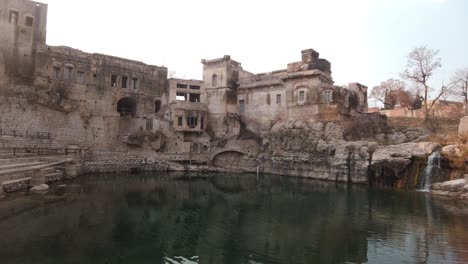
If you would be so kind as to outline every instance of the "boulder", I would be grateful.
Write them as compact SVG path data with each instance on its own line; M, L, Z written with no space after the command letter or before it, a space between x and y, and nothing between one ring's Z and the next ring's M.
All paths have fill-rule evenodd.
M394 133L396 134L392 134L388 135L388 137L389 141L393 144L401 144L406 142L407 141L407 137L404 134L400 133Z
M443 147L441 151L442 154L447 157L455 156L459 157L461 156L461 152L460 148L456 145L448 145L444 147Z
M30 192L35 193L46 193L48 191L49 187L47 184L43 184L35 186L30 189Z
M463 134L468 133L468 116L466 116L460 119L460 121L458 131L459 134Z
M464 187L467 185L467 181L464 179L459 179L455 180L449 181L444 182L436 183L431 186L431 190L438 191L458 192L460 192L464 191Z

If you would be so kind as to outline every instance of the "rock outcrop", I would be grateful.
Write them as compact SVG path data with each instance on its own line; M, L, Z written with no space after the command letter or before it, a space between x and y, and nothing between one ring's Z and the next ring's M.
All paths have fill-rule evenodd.
M436 183L432 185L431 190L432 193L437 195L450 197L453 198L468 199L468 181L465 179L458 179L456 180L448 181L444 182Z
M436 150L442 148L439 144L427 142L411 143L404 143L396 145L379 145L378 140L372 141L346 141L344 136L345 130L340 122L317 122L313 123L295 122L276 123L269 133L262 135L263 140L260 169L266 173L315 178L341 182L373 184L389 187L396 187L415 188L417 184L417 174L426 167L427 157ZM422 135L422 131L414 132L412 139L417 139ZM402 133L400 143L406 136Z

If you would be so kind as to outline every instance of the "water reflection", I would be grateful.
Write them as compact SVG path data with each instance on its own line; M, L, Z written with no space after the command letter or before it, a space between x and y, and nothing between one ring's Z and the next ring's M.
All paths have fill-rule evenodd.
M468 207L463 203L437 200L425 193L396 192L285 177L263 176L257 181L255 175L212 175L208 177L197 177L166 175L103 176L83 177L50 195L22 197L0 203L0 254L3 263L363 263L468 263Z

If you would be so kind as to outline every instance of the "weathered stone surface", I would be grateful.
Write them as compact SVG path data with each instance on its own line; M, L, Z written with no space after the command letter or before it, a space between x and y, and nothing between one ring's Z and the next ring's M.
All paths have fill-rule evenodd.
M464 199L468 199L468 181L465 179L458 179L456 180L449 181L438 183L436 183L431 186L431 191L433 194L450 197L455 198Z
M468 133L468 116L466 116L462 118L461 117L458 130L459 134L463 134Z
M8 193L24 190L28 189L30 180L30 178L24 178L15 180L9 181L7 181L3 182L3 187L4 191Z
M455 180L438 183L436 183L431 186L431 190L445 191L454 192L459 192L464 191L464 187L468 184L466 180L464 179L459 179Z
M393 144L401 144L406 142L407 141L407 137L404 134L400 133L395 133L397 134L392 134L388 135L388 140Z
M459 147L460 146L454 145L447 145L442 148L441 153L445 156L455 156L460 157L461 155L461 151Z
M45 193L49 190L49 186L46 184L43 184L35 186L30 189L30 192L35 193Z
M369 181L382 185L394 187L395 183L403 176L402 173L407 171L410 165L414 162L414 158L425 160L433 152L441 146L437 144L429 142L422 142L418 143L406 143L397 145L383 146L379 146L373 154L371 165L372 174ZM406 175L407 178L410 175Z

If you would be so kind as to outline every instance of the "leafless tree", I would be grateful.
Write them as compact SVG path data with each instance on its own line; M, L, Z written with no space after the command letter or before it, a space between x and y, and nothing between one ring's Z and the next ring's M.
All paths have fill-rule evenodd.
M380 102L384 104L384 109L393 109L399 102L398 97L401 92L405 90L406 86L405 82L401 80L391 78L379 84L379 85L374 87L370 95L370 97L375 99Z
M425 121L429 121L433 107L439 99L451 89L455 82L453 82L448 85L444 85L436 91L436 96L431 102L430 99L429 94L435 90L429 86L428 82L437 69L441 67L441 60L438 56L439 51L431 49L426 46L421 46L412 50L409 54L407 60L407 69L401 74L403 78L415 83L416 94L420 94L422 101L422 106L424 113L424 117Z
M450 95L452 95L462 99L464 103L465 115L468 115L468 68L464 68L466 69L459 70L455 73L451 81L455 83L454 87L450 90Z

